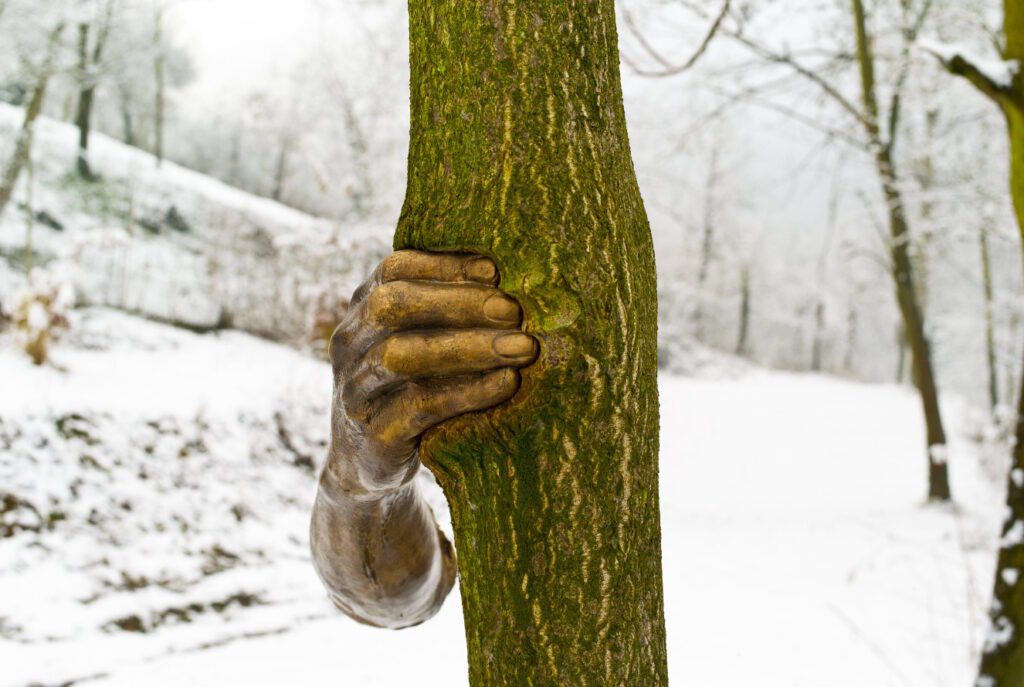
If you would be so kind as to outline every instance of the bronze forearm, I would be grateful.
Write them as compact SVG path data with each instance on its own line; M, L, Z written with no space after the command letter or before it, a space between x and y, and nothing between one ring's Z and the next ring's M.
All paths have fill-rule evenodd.
M311 542L315 566L336 605L357 621L397 629L422 622L435 614L455 582L456 564L453 549L439 529L414 480L419 464L416 448L424 430L457 415L487 408L511 398L520 384L517 369L531 363L537 355L536 340L520 331L520 305L497 288L498 272L492 261L479 256L400 251L390 255L354 295L348 315L332 337L331 355L335 377L331 451L322 474L311 525Z

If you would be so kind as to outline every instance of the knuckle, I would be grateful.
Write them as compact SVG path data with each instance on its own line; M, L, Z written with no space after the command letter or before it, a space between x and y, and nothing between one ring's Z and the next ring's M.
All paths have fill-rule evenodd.
M389 282L379 286L370 293L366 300L366 314L369 319L373 320L377 320L383 317L392 308L398 297L400 289L395 282Z
M382 282L387 282L392 279L395 278L404 262L408 259L408 251L400 250L392 253L385 258L380 264L379 269Z
M507 394L517 390L519 383L519 375L517 371L511 368L506 368L499 371L495 376L493 383L495 391L500 394Z

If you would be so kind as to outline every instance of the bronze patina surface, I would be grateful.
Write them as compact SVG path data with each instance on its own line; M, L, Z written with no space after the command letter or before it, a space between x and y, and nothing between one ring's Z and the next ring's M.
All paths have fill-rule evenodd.
M483 256L402 250L389 255L354 294L348 314L332 336L330 354L334 375L332 438L328 459L322 472L311 524L313 561L336 606L358 621L383 627L401 628L422 622L435 614L455 582L456 564L454 552L413 480L420 466L417 450L420 436L430 427L461 414L485 409L512 398L519 386L518 369L533 362L539 349L534 338L520 331L523 314L518 303L498 288L499 274L494 262Z

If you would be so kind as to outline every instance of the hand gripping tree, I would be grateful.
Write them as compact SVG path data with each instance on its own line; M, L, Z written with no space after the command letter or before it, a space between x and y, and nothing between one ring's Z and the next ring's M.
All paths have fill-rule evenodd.
M614 0L410 0L411 130L407 193L394 247L438 251L469 251L490 256L501 270L502 288L523 304L526 330L541 341L539 361L525 371L521 389L512 401L490 412L462 416L425 434L419 456L438 478L451 505L459 562L472 686L667 685L659 522L656 274L651 238L631 159L622 104Z

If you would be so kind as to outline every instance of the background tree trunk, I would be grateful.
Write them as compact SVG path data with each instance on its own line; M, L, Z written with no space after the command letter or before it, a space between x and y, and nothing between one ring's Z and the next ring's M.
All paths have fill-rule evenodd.
M719 155L717 147L713 150L705 186L701 249L698 271L698 283L696 291L696 306L694 318L695 326L695 335L698 341L704 342L704 303L707 296L706 292L715 241L716 205L719 177Z
M276 201L281 201L288 173L288 164L292 143L290 135L284 135L281 140L277 158L273 180L273 187L271 195L272 199Z
M458 551L472 687L543 685L659 687L667 684L658 494L657 305L653 245L632 166L622 105L613 0L538 0L532 3L462 2L455 0L410 0L411 134L407 193L394 247L474 251L493 257L502 271L502 287L523 303L526 329L542 341L540 360L524 373L522 390L508 405L451 421L425 435L420 456L439 479L451 506Z
M162 164L164 157L164 145L166 68L163 41L163 31L164 9L163 5L158 5L155 15L154 30L154 44L155 50L154 65L155 96L154 111L154 144L153 151L158 167Z
M739 329L737 343L735 349L736 354L742 356L747 353L747 344L749 332L749 326L751 303L750 264L744 260L740 267L740 302Z
M39 71L36 84L26 107L22 125L18 133L13 150L0 175L0 214L1 216L12 195L21 172L30 157L34 134L35 123L42 110L48 84L53 71L53 62L63 26L59 26L50 33L43 64Z
M996 344L996 331L993 275L992 270L988 229L987 225L983 223L979 230L979 242L982 272L983 289L986 351L986 362L988 374L988 388L990 407L990 411L994 414L999 404L1000 395L999 390L998 367Z
M91 130L91 120L96 91L98 84L97 80L106 41L113 21L114 1L110 0L106 6L104 16L99 19L94 43L90 54L89 47L91 30L88 23L79 23L79 62L78 69L79 91L75 120L75 124L79 131L79 141L76 168L80 176L91 180L94 176L88 161L88 149Z
M865 113L864 124L875 153L875 164L887 209L890 234L891 269L906 340L911 353L912 374L921 398L926 423L929 493L929 499L943 501L951 499L946 458L946 437L942 420L930 346L926 333L923 313L919 305L913 266L909 249L911 237L893 155L896 132L895 124L889 131L888 140L884 140L879 123L879 109L875 73L874 54L867 27L866 11L862 0L852 0L857 49L857 54Z
M89 74L90 68L88 57L89 27L88 23L79 23L78 28L78 70L79 92L74 123L78 127L79 135L78 149L76 160L76 168L80 176L84 178L91 178L92 174L88 164L87 151L89 136L90 116L92 100L92 88L88 85L92 79Z

